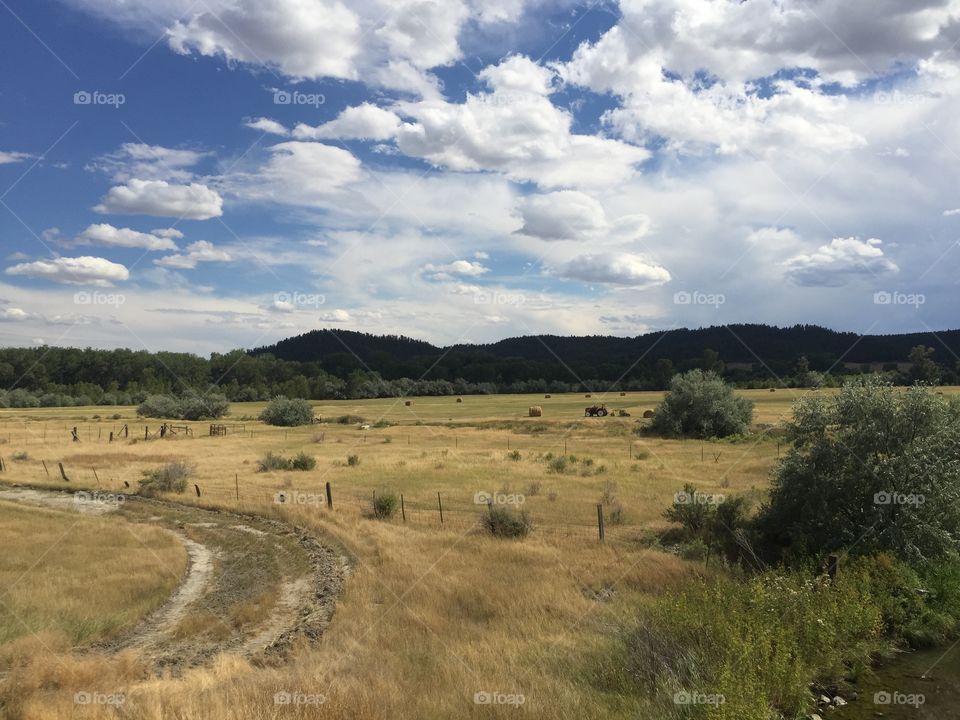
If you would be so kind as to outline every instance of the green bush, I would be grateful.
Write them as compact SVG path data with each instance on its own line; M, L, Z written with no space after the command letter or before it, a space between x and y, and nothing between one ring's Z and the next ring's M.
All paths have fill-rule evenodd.
M137 407L137 415L141 417L165 419L180 419L180 403L175 397L168 395L150 395Z
M399 501L396 495L391 493L384 493L375 496L372 503L372 516L378 519L388 519L393 516L399 504Z
M503 538L521 538L527 536L533 528L533 523L526 511L517 511L501 506L491 506L481 519L481 526L493 536Z
M347 456L347 465L353 467L359 465L360 459L357 454L352 454Z
M143 476L139 481L139 490L140 494L151 497L166 492L183 493L187 485L187 481L194 473L194 467L183 461L178 461L150 470L144 471Z
M289 427L308 425L312 423L314 419L313 409L308 401L301 399L292 399L280 396L270 401L258 418L267 425Z
M752 421L753 405L751 401L735 395L733 389L714 373L692 370L684 374L677 375L671 380L669 392L657 408L650 425L651 431L667 436L724 437L745 432Z
M568 459L564 456L559 456L548 460L548 467L549 471L560 474L564 473L568 466Z
M298 453L295 457L289 458L268 451L265 456L258 460L257 467L257 472L280 471L308 471L314 469L316 465L315 458L303 452Z
M763 547L773 559L802 560L808 557L850 548L854 553L866 555L889 552L919 567L938 562L940 558L960 551L960 404L946 400L927 387L917 386L902 391L875 377L848 382L837 396L814 395L803 398L794 405L794 418L787 430L793 446L776 468L768 503L757 520Z
M164 419L179 419L192 421L207 419L218 419L224 416L229 410L229 402L222 395L208 395L202 396L196 395L179 398L169 395L150 395L138 406L137 415L141 417Z

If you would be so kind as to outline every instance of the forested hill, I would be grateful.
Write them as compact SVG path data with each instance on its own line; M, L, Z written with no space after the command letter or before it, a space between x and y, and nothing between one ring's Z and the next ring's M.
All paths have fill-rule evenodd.
M960 356L960 330L906 334L861 336L810 325L798 325L786 328L752 324L654 332L632 338L601 336L567 337L550 335L510 338L492 344L458 345L446 348L400 336L375 336L346 330L318 330L284 340L272 346L255 349L252 354L270 354L279 359L319 363L326 371L339 377L356 369L370 369L387 379L432 376L446 378L460 377L473 381L503 381L505 372L513 379L573 379L571 371L580 378L619 377L633 366L654 366L657 360L669 360L676 369L699 364L706 349L712 350L727 367L750 364L757 375L765 366L776 374L792 373L800 357L806 357L812 370L826 371L838 364L889 364L906 362L912 349L920 344L934 349L932 359L945 368L955 369L955 359Z

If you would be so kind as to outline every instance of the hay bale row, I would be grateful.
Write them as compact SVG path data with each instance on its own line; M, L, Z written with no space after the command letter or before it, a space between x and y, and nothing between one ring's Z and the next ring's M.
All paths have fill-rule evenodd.
M528 417L542 417L542 406L530 406L528 412Z
M643 412L643 417L649 419L649 418L653 418L655 416L655 412L652 410L647 410Z

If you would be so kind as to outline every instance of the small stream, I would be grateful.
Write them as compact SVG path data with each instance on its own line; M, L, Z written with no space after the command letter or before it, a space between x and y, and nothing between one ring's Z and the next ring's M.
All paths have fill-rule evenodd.
M926 720L952 720L960 718L960 643L950 646L901 654L870 674L861 678L857 685L858 698L844 707L819 713L824 717L839 720Z

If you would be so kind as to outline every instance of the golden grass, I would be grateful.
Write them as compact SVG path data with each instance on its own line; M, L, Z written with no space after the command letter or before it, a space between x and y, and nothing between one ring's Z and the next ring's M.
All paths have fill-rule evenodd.
M324 418L354 413L373 423L382 416L399 425L365 431L354 425L329 424L286 430L246 421L246 433L209 438L198 422L194 439L130 443L50 442L50 436L96 411L108 417L114 408L29 411L29 429L23 429L23 416L7 410L0 427L11 451L25 449L52 469L49 482L38 461L11 465L6 478L62 485L51 462L60 461L85 484L94 485L93 466L106 489L134 482L161 455L195 462L202 499L189 492L177 499L282 517L305 526L345 549L354 568L332 622L319 645L299 647L292 662L279 669L261 668L230 656L175 680L132 681L119 667L101 681L128 693L122 713L110 707L90 708L90 716L159 720L166 717L256 720L272 717L394 719L516 717L517 707L474 704L476 692L524 694L523 715L534 718L620 718L644 716L644 699L610 693L596 677L622 617L638 612L652 596L678 588L705 568L651 547L649 537L667 526L661 515L684 482L694 482L705 492L761 494L777 459L778 439L764 431L742 442L671 441L636 435L633 430L644 409L655 407L660 393L595 394L591 400L631 412L628 418L584 419L582 395L543 395L416 399L410 407L395 399L317 404ZM524 505L537 526L524 541L496 541L477 532L474 493L505 490L529 495ZM791 400L805 391L745 392L757 403L756 423L774 426L789 414ZM256 473L256 460L268 451L292 454L302 449L318 458L315 471ZM596 505L610 482L626 513L627 525L607 528L608 544L596 542ZM376 521L364 516L374 490L403 492L408 520ZM48 717L65 708L62 691L28 692L20 717ZM326 699L321 705L277 706L273 694L286 691ZM553 473L541 457L548 453L578 456L565 473ZM273 495L281 489L302 493L303 504L276 505ZM233 419L257 416L262 404L234 404ZM327 511L321 500L325 482L333 484L334 511ZM543 418L526 418L531 403L544 406ZM440 525L436 494L444 500L444 525ZM131 425L131 435L142 437L142 423ZM80 436L97 436L92 421ZM359 455L360 465L348 466L349 454ZM45 424L48 443L36 441Z
M24 635L48 631L61 633L74 645L108 637L131 625L164 602L185 571L186 553L175 537L158 529L132 526L112 518L83 516L77 513L36 508L0 501L0 619L0 645Z

